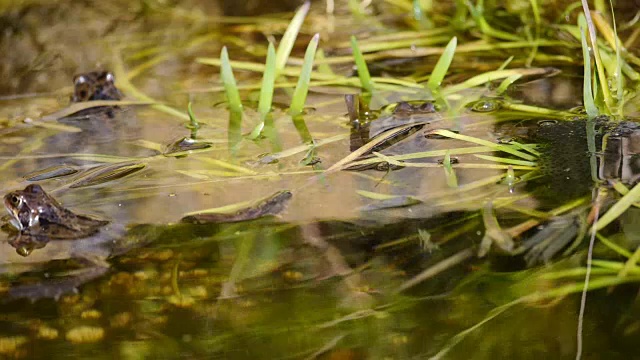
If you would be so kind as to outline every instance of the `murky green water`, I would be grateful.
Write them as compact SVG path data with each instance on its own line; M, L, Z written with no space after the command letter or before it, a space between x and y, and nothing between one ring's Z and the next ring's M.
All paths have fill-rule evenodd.
M369 132L353 130L343 95L359 92L355 88L316 86L311 89L303 122L316 143L315 154L321 162L303 163L310 149L301 130L286 112L291 89L276 89L272 123L257 141L245 139L231 152L228 141L229 117L217 67L202 65L195 58L216 58L225 44L233 60L264 62L266 34L281 34L291 16L277 15L261 18L225 18L218 3L188 1L169 4L160 1L114 2L69 2L4 5L1 100L0 177L2 194L31 185L29 178L47 168L40 185L68 209L110 220L110 225L91 240L52 241L25 258L15 253L9 231L0 233L1 300L0 354L9 358L59 358L408 359L438 356L449 359L529 358L575 358L579 300L578 291L552 292L563 287L581 286L581 275L559 277L560 271L582 268L585 244L565 256L538 255L505 255L496 243L486 257L478 258L478 249L490 225L489 212L520 243L542 232L544 238L566 240L580 232L580 220L589 214L593 183L590 151L582 140L584 127L540 131L542 119L563 118L581 104L581 70L561 58L540 61L539 67L556 65L564 70L562 76L526 78L499 97L493 87L476 87L448 97L449 111L437 103L436 112L414 117L425 124L394 145L374 149L387 156L433 151L432 156L402 159L403 169L323 172L365 143ZM636 318L637 272L634 267L628 284L589 292L584 328L585 358L633 359L639 329ZM325 14L325 3L314 2L293 54L296 63L313 33L321 33L321 46L330 57L348 53L348 34L366 37L408 30L402 14L390 4L381 5L375 25L353 17L341 2L332 17ZM74 73L111 69L126 100L148 101L153 105L127 105L113 109L113 117L37 120L68 106ZM290 190L294 195L282 215L243 222L200 225L179 222L187 213L260 199L280 190ZM547 148L520 148L542 166L542 173L523 163L512 164L520 182L504 181L508 166L485 157L505 155L489 147L465 153L462 148L485 146L432 133L441 129L495 143L514 139L522 143L546 142ZM389 118L397 101L433 99L425 90L407 92L379 91L368 104L379 120ZM468 56L453 64L451 83L498 67L508 56L486 54L485 61ZM190 134L186 109L190 101L201 125L196 139L210 146L182 154L167 154L167 147ZM387 76L426 72L419 60L397 66L394 61L371 61L372 72ZM633 252L637 235L633 208L614 231L605 233ZM633 184L635 151L623 154L629 179L610 166L618 159L599 157L600 179L621 178ZM243 90L243 135L258 123L257 90ZM509 105L523 103L566 112L546 116L520 111ZM235 70L240 85L259 85L260 74ZM453 186L442 165L448 150L453 160L458 187ZM597 246L595 256L617 261L606 248ZM630 121L639 109L635 99L626 103ZM349 74L352 63L339 63L332 71ZM61 296L30 301L16 296L41 297L49 291ZM87 258L96 258L109 266L98 271ZM49 178L53 170L65 169L73 174ZM598 152L609 151L600 135ZM562 142L562 134L581 140Z

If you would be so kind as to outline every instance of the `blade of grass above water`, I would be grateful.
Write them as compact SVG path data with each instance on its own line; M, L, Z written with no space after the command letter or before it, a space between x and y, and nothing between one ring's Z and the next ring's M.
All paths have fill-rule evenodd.
M603 62L600 55L600 48L598 47L596 34L590 11L586 0L582 0L583 10L584 17L585 16L591 44L591 49L593 52L596 64L596 68L598 75L598 79L600 83L600 87L607 109L603 112L610 114L613 107L613 103L609 89Z
M232 68L229 59L227 48L223 47L221 51L220 60L221 72L221 76L225 89L229 105L231 111L242 114L243 109Z
M309 10L310 6L310 1L306 1L297 11L286 30L279 44L276 56L275 67L278 76L285 67L290 54L294 45L300 29Z
M583 55L584 66L583 92L583 103L588 116L591 119L595 118L598 114L598 110L595 104L592 89L591 72L591 58L586 38L585 28L582 24L586 25L586 21L582 15L578 21L580 26Z
M264 127L267 117L271 111L276 73L276 57L275 48L270 41L268 48L262 82L258 107L258 109L260 116L260 122L247 137L248 139L253 140L257 139L260 135Z
M351 42L354 60L356 64L359 80L360 78L361 86L368 92L373 94L374 88L374 84L372 80L365 60L360 50L355 36L351 36Z
M457 44L457 38L453 37L446 46L444 51L438 60L432 72L428 82L427 81L427 86L430 90L435 91L440 88L442 82L447 73L454 56Z
M292 98L289 113L293 116L301 114L305 106L311 75L313 68L313 64L319 40L319 34L315 34L308 46L305 53L303 67L302 65L301 73Z

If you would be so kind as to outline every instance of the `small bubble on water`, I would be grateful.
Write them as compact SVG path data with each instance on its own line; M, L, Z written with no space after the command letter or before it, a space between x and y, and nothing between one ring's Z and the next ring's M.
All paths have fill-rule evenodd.
M475 102L471 107L471 110L477 112L490 112L498 110L500 107L499 103L495 101L483 100Z

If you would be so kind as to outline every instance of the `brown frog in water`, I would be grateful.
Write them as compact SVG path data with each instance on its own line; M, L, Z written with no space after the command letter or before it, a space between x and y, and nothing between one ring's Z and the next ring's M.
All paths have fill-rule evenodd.
M98 100L121 100L123 94L115 87L115 77L111 72L105 71L95 71L76 75L73 80L74 84L74 93L70 100L73 102L80 102Z
M124 232L124 227L110 226L108 221L77 214L65 208L35 183L22 190L9 192L4 198L4 204L10 215L10 222L17 231L10 234L7 240L8 244L15 248L16 252L0 251L0 274L5 273L17 274L45 267L53 260L71 260L82 265L81 269L75 271L73 276L63 277L28 285L21 285L9 288L8 299L29 297L33 300L45 297L57 297L63 294L75 291L78 286L102 275L110 268L106 261L117 245L117 241ZM32 251L46 247L41 251Z
M134 225L114 224L87 216L78 214L65 208L36 184L31 184L24 189L10 192L4 198L5 206L10 215L10 222L16 230L7 241L17 252L0 251L0 274L10 273L13 280L16 274L34 271L45 268L54 260L69 260L82 265L81 269L74 271L72 276L58 277L25 285L12 286L6 299L25 298L34 299L55 297L75 291L77 287L106 273L110 267L108 259L125 255L130 251L158 241L176 241L177 233L181 239L188 240L200 237L209 237L218 230L218 223L253 220L261 217L275 215L283 210L293 195L288 191L279 191L247 208L232 214L197 214L184 218L182 223L165 225L141 224Z
M60 239L70 240L88 237L95 233L109 221L94 219L84 215L77 214L63 207L37 184L27 185L24 190L16 190L5 195L4 200L5 206L11 217L10 223L20 232L11 244L17 249L18 253L24 256L29 255L33 248L42 248L49 240Z
M111 72L105 71L95 71L76 75L73 77L74 86L74 92L70 99L72 103L86 102L99 100L108 101L118 101L122 99L123 95L115 86L115 77ZM119 107L103 106L98 107L82 110L74 114L72 118L83 118L87 117L94 118L113 118L115 115L113 110Z
M373 140L380 135L393 129L398 129L393 133L388 135L366 153L357 159L362 160L374 157L371 152L379 152L392 146L402 141L429 123L439 121L441 117L432 101L403 101L385 107L380 110L380 116L375 120L361 124L357 121L357 126L352 126L350 141L350 148L353 152ZM384 171L392 169L402 168L400 167L389 166L389 164L383 162L381 163L373 163L349 167L348 170L353 170L357 171L371 169L376 169ZM354 110L349 108L350 103L346 102L351 117L357 117Z

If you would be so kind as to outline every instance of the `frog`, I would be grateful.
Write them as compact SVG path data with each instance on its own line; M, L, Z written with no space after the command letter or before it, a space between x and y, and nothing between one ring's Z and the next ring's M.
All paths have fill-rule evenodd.
M16 252L0 251L0 274L7 273L15 274L47 267L52 261L67 260L80 264L81 268L73 272L73 276L57 277L52 281L46 280L32 284L18 285L10 288L5 300L24 298L35 300L42 298L56 298L72 292L76 292L78 287L105 274L111 267L111 261L150 244L183 239L207 238L218 232L220 224L251 220L275 215L284 210L292 195L288 190L279 191L251 206L234 214L222 215L207 214L187 216L181 222L173 224L135 224L125 225L112 222L108 220L78 213L64 207L38 184L30 184L22 190L11 191L4 196L5 207L9 214L8 226L14 227L11 236L7 242ZM3 230L10 232L6 225Z
M92 71L78 74L73 77L74 91L70 99L71 103L78 103L102 100L103 101L118 101L122 99L123 95L115 85L115 76L109 71ZM112 119L116 116L114 110L119 108L114 106L100 106L82 110L73 114L68 120L103 120Z
M353 124L357 126L352 126L350 149L354 151L371 141L379 142L367 152L361 156L358 160L364 160L372 157L372 152L378 152L402 141L426 125L441 119L440 115L437 111L436 105L431 101L401 101L401 102L390 104L378 111L379 115L377 119L372 121L361 124L359 121ZM384 171L401 169L401 166L381 166L380 163L371 163L364 165L358 165L347 168L347 170L358 171L372 169ZM381 135L386 137L383 139L375 139ZM398 130L391 133L384 133L395 129ZM350 114L355 112L348 109ZM347 105L349 109L349 101Z
M75 75L73 79L74 87L74 93L71 98L71 102L73 103L98 100L110 100L117 101L122 99L122 93L115 87L115 77L110 71L94 71Z
M81 264L81 269L72 276L32 285L21 285L10 288L6 299L27 298L34 300L41 298L57 297L74 291L78 286L103 274L110 268L106 260L112 252L113 243L123 232L119 226L109 226L110 221L74 212L64 207L38 184L30 184L22 190L11 191L4 196L4 205L9 214L9 223L15 230L2 229L12 233L6 242L16 249L14 255L5 251L0 253L0 273L10 273L14 274L32 270L45 266L51 261L72 259ZM32 253L46 246L48 248L34 256ZM107 233L102 230L108 227L112 230Z
M39 184L30 184L23 190L12 191L5 195L4 204L11 217L10 223L20 232L13 243L18 244L30 244L40 248L51 239L64 239L69 240L87 237L95 233L102 227L110 222L106 220L96 219L85 215L77 214L63 207L54 198L47 194ZM27 255L32 251L28 247L17 246L18 252Z

